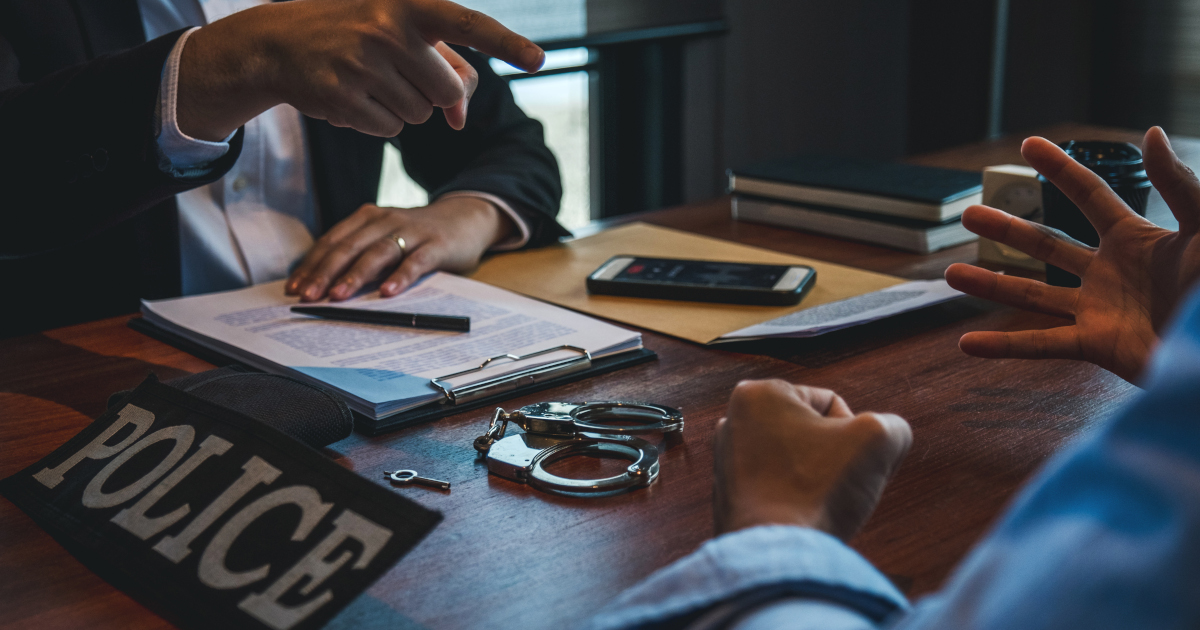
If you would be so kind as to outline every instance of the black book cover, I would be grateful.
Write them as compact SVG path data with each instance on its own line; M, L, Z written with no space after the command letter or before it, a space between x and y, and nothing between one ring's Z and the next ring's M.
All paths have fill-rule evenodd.
M981 190L982 180L981 173L900 163L822 155L803 155L731 170L733 176L773 181L784 184L838 190L853 193L903 199L935 205L944 205Z

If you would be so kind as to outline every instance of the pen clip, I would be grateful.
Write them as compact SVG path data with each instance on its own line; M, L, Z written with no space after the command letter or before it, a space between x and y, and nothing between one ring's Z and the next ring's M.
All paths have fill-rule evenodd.
M485 360L479 366L451 374L431 379L430 383L444 394L449 404L458 404L504 392L511 391L553 378L589 369L593 363L590 352L585 349L568 345L563 345L519 356L508 354L496 355ZM502 360L517 362L564 350L578 352L579 356L571 357L535 366L475 383L455 388L447 381L457 377L482 371L494 362Z

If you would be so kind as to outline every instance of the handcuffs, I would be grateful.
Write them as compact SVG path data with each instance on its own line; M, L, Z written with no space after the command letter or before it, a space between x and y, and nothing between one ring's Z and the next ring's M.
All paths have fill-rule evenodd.
M576 403L544 402L526 406L512 413L497 407L486 432L474 440L474 448L486 458L489 472L549 493L572 496L587 495L606 495L651 485L659 475L659 450L635 434L681 433L684 425L682 414L674 408L653 404L626 402L590 402ZM632 461L623 474L599 479L573 479L554 475L546 470L547 465L577 455L608 456ZM525 432L504 437L510 421Z

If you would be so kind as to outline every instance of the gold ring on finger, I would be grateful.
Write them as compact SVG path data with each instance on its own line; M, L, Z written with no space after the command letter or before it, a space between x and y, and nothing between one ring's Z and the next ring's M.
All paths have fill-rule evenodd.
M402 257L404 256L406 252L407 244L404 238L398 233L394 233L388 236L388 238L390 241L394 242L399 249Z

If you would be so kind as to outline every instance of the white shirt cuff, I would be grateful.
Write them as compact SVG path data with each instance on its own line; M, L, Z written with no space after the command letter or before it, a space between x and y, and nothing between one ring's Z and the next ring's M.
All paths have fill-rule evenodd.
M480 199L491 203L511 219L518 229L518 233L508 239L492 246L489 250L494 252L515 250L524 246L530 240L530 230L524 218L519 214L504 200L492 194L476 191L463 190L449 192L438 197L438 200L460 197L471 197Z
M159 93L158 116L160 126L157 142L160 154L167 162L161 165L164 171L178 173L184 171L201 168L225 155L230 148L229 141L235 135L232 134L222 142L213 142L196 139L185 134L178 128L177 111L177 97L180 62L184 46L189 38L199 27L187 31L179 38L167 60L163 70Z

